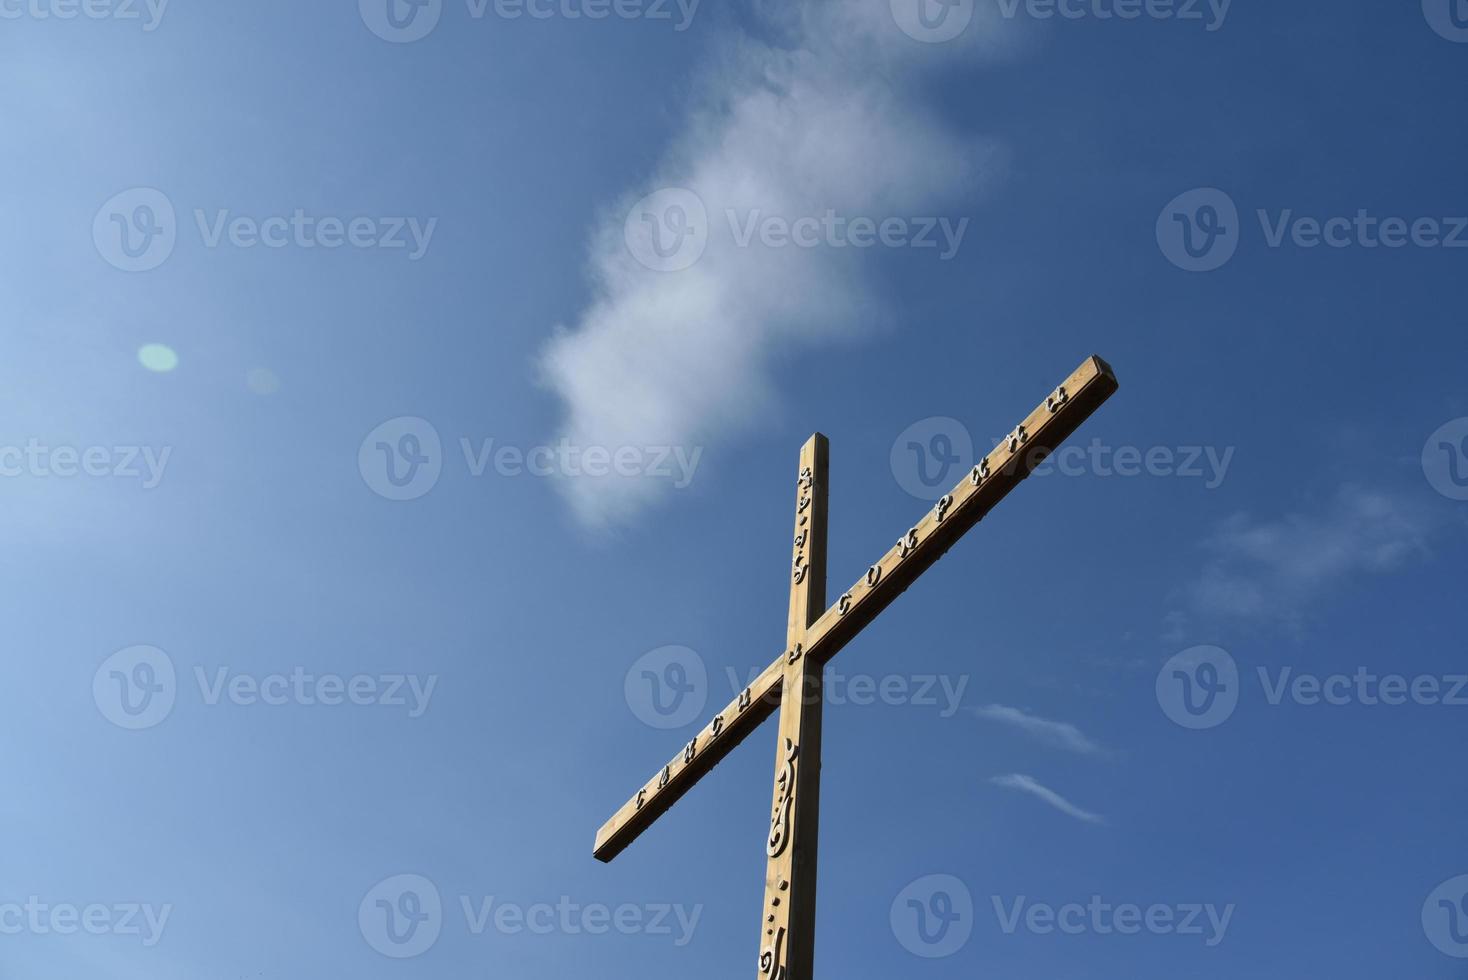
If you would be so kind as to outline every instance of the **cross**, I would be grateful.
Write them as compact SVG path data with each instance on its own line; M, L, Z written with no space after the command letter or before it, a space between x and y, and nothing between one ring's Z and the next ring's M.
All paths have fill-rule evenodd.
M916 523L829 608L825 608L829 445L825 436L814 433L801 450L797 482L791 589L785 650L598 830L593 855L605 863L620 853L778 707L779 721L774 799L766 847L767 865L759 963L760 980L811 980L813 968L823 671L825 664L1047 457L1118 388L1113 372L1101 358L1093 356L1083 363Z

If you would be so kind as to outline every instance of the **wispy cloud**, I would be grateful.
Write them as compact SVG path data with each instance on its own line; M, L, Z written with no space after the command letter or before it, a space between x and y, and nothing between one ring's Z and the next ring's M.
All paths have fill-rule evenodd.
M1436 514L1407 497L1349 486L1315 510L1295 512L1273 520L1258 520L1247 514L1235 514L1203 543L1208 559L1199 576L1182 589L1183 607L1165 616L1167 639L1183 639L1196 619L1281 623L1297 627L1307 607L1359 577L1394 571L1427 554L1430 534L1439 522Z
M565 403L561 435L581 447L697 446L768 418L778 402L770 361L780 353L860 335L891 320L862 260L872 250L847 247L763 247L731 235L729 215L766 215L789 221L834 212L845 219L957 215L996 170L995 145L947 126L909 87L918 69L958 56L996 52L998 35L1012 36L976 14L963 39L946 44L920 44L897 28L886 0L759 6L768 42L730 33L722 58L694 90L686 124L648 183L631 190L598 221L591 237L589 263L594 299L570 328L561 328L541 353L542 377ZM664 188L687 188L706 211L707 245L692 266L675 271L650 268L633 256L627 222L634 203ZM652 478L610 475L561 479L559 484L580 519L592 526L625 523L669 486ZM679 209L676 231L687 229L688 209ZM662 235L654 213L648 225Z
M1105 824L1105 817L1076 806L1057 793L1041 784L1030 776L1021 774L1011 774L993 777L989 780L994 785L1027 793L1043 801L1062 813L1084 822L1099 824Z
M1074 724L1046 719L1026 712L1019 708L996 704L970 709L977 717L1012 727L1048 745L1089 756L1108 755L1107 750L1087 736Z

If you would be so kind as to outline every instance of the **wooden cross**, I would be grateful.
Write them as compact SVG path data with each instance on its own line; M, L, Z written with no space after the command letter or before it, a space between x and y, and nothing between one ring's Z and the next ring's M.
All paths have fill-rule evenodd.
M610 862L776 709L780 709L774 801L767 845L767 866L759 968L760 980L812 980L816 887L823 666L1053 451L1119 387L1109 365L1094 355L1087 360L921 519L829 609L825 605L829 446L826 437L815 433L801 450L797 486L792 580L786 650L598 830L593 856Z

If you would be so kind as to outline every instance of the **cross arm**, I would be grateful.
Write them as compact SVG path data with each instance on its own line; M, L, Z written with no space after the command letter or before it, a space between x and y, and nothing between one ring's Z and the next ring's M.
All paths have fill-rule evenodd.
M828 661L1015 488L1119 388L1110 366L1097 355L1087 359L1013 430L1001 444L985 456L949 492L809 628L806 654L823 663Z
M721 712L714 717L685 747L597 831L593 855L603 863L612 860L779 707L783 676L783 655L768 667Z
M1012 431L1008 438L985 457L844 594L809 627L803 651L785 651L732 703L703 728L682 751L599 829L593 855L605 863L621 852L778 707L787 658L802 655L826 663L1011 491L1119 388L1112 370L1100 357L1089 357Z

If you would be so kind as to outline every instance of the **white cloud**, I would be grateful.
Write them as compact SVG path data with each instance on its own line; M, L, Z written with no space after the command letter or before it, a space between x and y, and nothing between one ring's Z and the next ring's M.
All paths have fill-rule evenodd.
M1084 822L1099 824L1105 823L1105 817L1076 806L1057 793L1041 784L1030 776L1021 774L1011 774L991 778L990 782L994 785L1027 793L1043 801L1062 813Z
M566 404L561 435L577 446L701 445L766 419L778 403L771 358L822 341L851 338L891 321L876 292L863 275L863 248L737 246L726 215L731 208L743 222L754 211L791 220L833 211L847 218L965 217L963 209L997 169L995 146L946 126L906 89L917 71L954 57L1001 53L994 23L977 19L958 42L921 45L896 28L887 2L768 5L765 16L778 44L731 34L721 62L696 89L688 122L654 175L604 214L591 237L589 266L595 298L572 327L559 329L541 354L542 377ZM683 271L655 271L637 262L623 237L630 206L648 194L669 186L692 189L706 208L708 243L700 258ZM564 478L559 484L580 519L592 526L624 523L667 488L666 481L612 476Z
M1083 733L1074 724L1049 720L1010 706L995 704L971 709L977 717L1011 726L1044 743L1084 755L1098 756L1106 754L1106 750Z
M1187 612L1175 611L1166 616L1167 634L1174 639L1183 635L1194 617L1282 623L1297 627L1306 607L1358 577L1391 572L1427 554L1429 536L1438 522L1436 515L1407 498L1349 486L1314 511L1292 513L1272 521L1258 521L1246 514L1234 515L1203 543L1210 557L1199 576L1182 590Z

